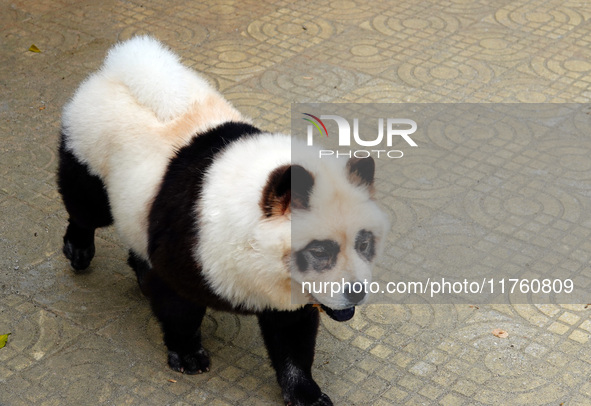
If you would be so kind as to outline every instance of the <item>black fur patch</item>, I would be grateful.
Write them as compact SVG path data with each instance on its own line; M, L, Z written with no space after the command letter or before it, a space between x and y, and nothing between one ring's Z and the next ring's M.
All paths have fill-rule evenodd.
M265 217L271 217L277 215L284 215L289 208L291 196L291 183L290 181L291 165L285 165L277 168L271 172L267 180L267 183L263 189L260 205Z
M69 223L63 239L63 253L70 261L71 266L77 271L86 269L95 255L94 234L96 228L108 226L113 222L106 189L100 178L90 173L88 166L80 162L71 151L66 149L66 137L62 131L59 149L59 163L57 177L58 188L69 216Z
M240 139L261 133L257 128L245 123L228 122L195 137L190 144L180 149L169 164L159 192L156 197L149 215L149 241L148 250L154 274L171 289L187 300L199 305L209 306L223 310L242 311L232 307L230 303L216 296L209 288L202 276L198 265L192 257L193 250L199 239L199 231L196 227L198 223L195 218L195 205L199 198L203 185L204 175L213 162L216 156L232 143ZM158 285L147 281L152 290Z
M333 406L333 404L327 395L323 393L312 377L311 368L313 363L315 343L319 322L319 314L316 308L309 305L295 311L273 311L269 310L258 314L259 323L264 341L266 346L279 383L281 387L285 404L302 405Z
M57 176L58 189L61 195L65 206L71 219L86 229L93 229L107 226L112 224L113 220L110 209L107 193L104 185L100 178L90 173L88 166L82 163L76 158L72 152L66 149L66 143L65 136L62 132L59 148L59 164Z
M305 272L312 269L318 272L326 271L332 269L336 264L338 255L340 251L340 247L338 243L332 240L313 240L302 249L295 253L296 263L300 272Z
M375 237L373 233L369 231L363 229L358 232L356 236L355 243L355 249L362 257L371 262L375 256Z
M139 285L142 292L147 296L149 295L146 285L146 277L151 269L150 264L140 256L136 254L133 250L129 250L129 253L127 262L130 267L134 270Z
M349 179L352 184L362 186L366 186L370 187L373 186L375 173L375 162L371 156L366 158L352 158L347 162L348 176Z
M227 123L196 137L190 144L179 151L169 164L159 192L156 197L149 216L149 254L152 267L142 280L151 299L151 305L163 328L165 342L169 352L168 362L172 369L189 373L197 373L209 370L209 358L201 344L200 326L206 307L245 313L255 313L235 306L212 292L202 276L200 266L193 258L193 250L200 240L198 221L195 217L195 206L202 192L204 176L216 156L233 142L242 138L260 133L258 129L247 124ZM331 406L332 402L320 389L311 376L315 342L318 326L318 311L310 305L293 312L266 311L258 312L260 327L286 403Z
M267 183L264 187L260 204L264 215L268 217L285 214L291 206L291 209L309 209L309 200L314 183L314 178L312 174L300 165L285 165L277 168L269 175Z
M291 204L294 209L309 209L309 202L315 180L312 174L302 166L298 165L293 165L291 169Z

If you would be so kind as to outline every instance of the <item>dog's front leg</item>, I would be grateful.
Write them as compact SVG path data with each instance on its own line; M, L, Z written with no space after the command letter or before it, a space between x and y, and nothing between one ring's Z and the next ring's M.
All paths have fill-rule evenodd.
M260 325L265 344L280 385L285 403L292 406L331 406L332 402L328 396L323 393L312 377L311 370L314 358L315 343L319 322L319 313L317 309L309 305L295 311L266 311L258 315Z

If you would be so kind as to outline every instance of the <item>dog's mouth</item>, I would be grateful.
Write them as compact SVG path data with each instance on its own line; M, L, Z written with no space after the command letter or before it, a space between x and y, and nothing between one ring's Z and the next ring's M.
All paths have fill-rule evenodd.
M349 320L354 316L355 310L355 306L348 308L339 310L335 310L321 304L321 307L329 317L336 321L342 322Z

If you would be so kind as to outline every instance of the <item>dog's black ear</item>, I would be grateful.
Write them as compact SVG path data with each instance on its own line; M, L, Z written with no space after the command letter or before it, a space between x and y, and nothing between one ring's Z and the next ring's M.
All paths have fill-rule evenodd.
M314 183L314 176L300 165L285 165L275 169L269 176L266 186L264 187L260 204L263 212L266 217L286 214L292 209L307 209L309 206L309 199Z
M355 185L362 186L366 186L371 189L374 183L375 169L375 162L372 157L360 158L353 157L348 160L347 164L348 178L351 183Z
M314 184L314 178L312 174L303 167L299 165L293 165L291 168L291 206L295 209L308 209L310 197Z

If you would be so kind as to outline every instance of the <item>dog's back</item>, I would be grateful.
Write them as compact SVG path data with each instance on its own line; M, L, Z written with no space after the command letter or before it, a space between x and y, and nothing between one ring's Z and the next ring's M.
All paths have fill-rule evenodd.
M195 135L226 121L246 121L243 117L214 89L199 75L182 65L178 57L157 41L149 37L136 37L111 49L102 67L82 84L64 109L62 127L66 149L73 152L78 160L87 165L91 173L99 177L106 187L116 228L127 245L140 255L147 257L147 239L146 228L149 206L155 195L168 163L175 151L188 144Z

